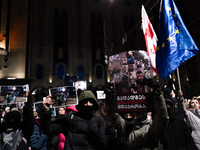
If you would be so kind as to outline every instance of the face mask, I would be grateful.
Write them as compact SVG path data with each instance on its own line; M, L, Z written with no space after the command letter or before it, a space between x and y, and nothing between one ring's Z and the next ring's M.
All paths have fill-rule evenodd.
M79 116L83 117L81 118L90 119L92 117L95 111L94 108L94 106L88 106L80 105L79 109L78 110Z
M134 118L134 123L137 125L139 125L144 123L148 120L142 115L138 116L135 120Z
M126 122L132 122L133 120L133 118L124 118Z

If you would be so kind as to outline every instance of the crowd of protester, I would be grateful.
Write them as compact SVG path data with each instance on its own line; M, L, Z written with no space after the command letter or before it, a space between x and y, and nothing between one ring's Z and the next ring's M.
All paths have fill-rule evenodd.
M0 149L5 150L87 150L156 150L200 150L200 121L199 96L195 96L189 101L184 98L184 94L180 90L176 96L172 86L172 81L170 80L168 85L162 89L157 81L150 78L148 86L153 88L153 93L154 109L150 118L148 112L135 112L117 113L112 111L111 100L116 91L112 88L112 84L109 84L105 87L106 99L102 100L97 99L95 93L89 90L78 91L78 104L64 107L58 107L56 114L56 117L52 117L50 107L52 103L50 94L42 103L43 107L35 109L32 100L31 95L27 93L27 101L22 110L15 107L8 107L0 110L1 114L0 133Z

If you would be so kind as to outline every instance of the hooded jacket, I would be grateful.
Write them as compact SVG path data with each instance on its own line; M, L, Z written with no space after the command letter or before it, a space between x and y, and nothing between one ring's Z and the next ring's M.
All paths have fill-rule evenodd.
M133 122L128 124L118 113L115 113L111 112L111 107L109 102L107 100L106 105L107 115L109 120L118 133L118 135L120 135L126 139L126 149L129 150L135 149L136 150L157 150L159 146L159 142L161 135L165 129L166 125L167 125L168 119L167 111L163 95L157 96L158 95L154 96L154 101L155 113L154 120L148 120L139 125L137 125Z
M182 117L181 117L176 113L175 112L175 104L174 99L166 98L165 101L170 104L171 107L172 105L172 111L170 116L169 114L169 121L165 130L163 134L162 133L161 141L160 141L162 145L165 150L193 150L195 149L194 142L191 136L191 131L190 129Z
M94 101L94 110L98 110L98 104L96 99L94 95L91 91L84 91L80 94L79 99L79 103L76 107L78 111L77 113L68 113L63 117L54 121L55 122L51 122L51 116L50 112L43 112L41 118L41 125L42 129L45 134L58 134L62 133L64 134L66 138L65 145L65 149L69 150L73 149L74 150L81 150L85 149L92 150L100 150L105 149L106 145L105 134L105 130L103 122L101 117L92 115L91 114L90 118L84 116L81 112L83 112L82 107L81 101L87 99L93 99Z
M33 113L32 107L28 104L26 104L24 108L23 106L23 120L21 120L21 112L17 110L13 110L8 113L5 115L5 119L0 125L0 133L3 134L7 133L9 126L12 126L13 131L9 132L12 133L16 133L17 130L23 134L24 135L18 136L21 137L21 140L19 144L17 144L17 146L16 150L28 150L28 147L31 135L32 135L33 131L34 122ZM15 115L15 119L19 117L19 121L20 120L17 124L16 122L14 128L9 121L8 123L6 120L11 117L13 116L11 115ZM2 147L3 143L3 139L2 138L0 144ZM5 150L3 149L8 150L5 147L4 148L0 148L0 149ZM8 143L10 142L6 140ZM30 99L29 96L28 99Z

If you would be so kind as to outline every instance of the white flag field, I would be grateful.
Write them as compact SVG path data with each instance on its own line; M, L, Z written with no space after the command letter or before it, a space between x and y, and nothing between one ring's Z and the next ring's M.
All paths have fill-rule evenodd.
M142 27L144 35L147 51L147 54L148 52L150 59L152 69L153 67L154 73L154 77L157 73L156 64L156 53L157 41L157 37L155 33L152 25L149 19L145 10L144 6L142 4L141 18L142 16Z

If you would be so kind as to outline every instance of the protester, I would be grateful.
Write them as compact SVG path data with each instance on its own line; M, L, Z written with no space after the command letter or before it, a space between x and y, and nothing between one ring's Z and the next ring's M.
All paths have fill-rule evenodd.
M167 109L168 114L169 118L169 121L165 130L163 134L162 133L161 141L160 141L164 150L195 150L196 148L194 144L194 142L191 136L191 130L188 126L184 120L179 114L175 112L175 106L176 98L174 98L175 96L173 92L170 92L173 94L167 93L165 93L165 98Z
M126 146L125 144L127 150L136 149L136 150L140 149L144 149L146 150L155 149L159 148L159 141L161 136L164 131L168 121L167 109L166 107L164 98L162 94L161 95L161 90L159 85L157 81L153 79L149 79L149 87L153 88L154 90L154 99L155 115L152 120L147 120L147 115L140 113L132 122L128 122L117 113L112 113L111 108L110 102L108 99L106 103L106 107L107 115L109 120L113 126L121 136L123 136L126 141ZM111 93L107 92L105 93L109 94ZM105 91L110 91L106 89Z
M101 116L102 117L105 129L106 140L107 146L107 150L111 150L116 143L113 143L113 137L114 139L116 135L116 131L109 121L108 121L105 110L105 105L103 101L101 100L99 100L98 103L98 111L97 109L96 114L97 116Z
M33 117L32 104L31 95L28 96L28 93L27 91L26 95L28 98L28 99L23 109L23 119L21 122L22 116L22 114L17 108L13 108L10 112L5 115L4 120L0 125L1 140L0 144L1 150L28 150L28 146L29 144L30 138L33 132L34 119Z
M58 136L58 134L53 135L49 135L48 137L47 148L49 150L63 150L64 148L63 142L64 144L65 142L65 137L61 132ZM66 107L58 107L58 109L56 111L56 115L55 119L58 119L64 116L66 111L65 108ZM58 140L59 135L60 135L60 139Z
M31 150L47 150L47 140L48 136L43 133L40 127L40 115L42 111L42 108L38 107L35 111L33 107L33 114L35 119L34 123L34 127L33 134L31 136L30 140L30 144Z
M178 93L179 97L179 110L185 117L187 125L192 129L192 133L191 135L198 150L199 148L200 150L200 131L199 133L200 125L200 116L199 101L196 99L192 99L189 104L190 109L186 109L184 103L183 93L180 89Z
M78 111L77 113L68 113L64 116L62 118L58 119L51 123L51 119L50 106L52 102L50 98L51 98L51 96L47 96L46 98L43 102L44 112L42 113L41 120L41 126L44 133L50 135L63 133L64 134L66 138L65 143L65 149L69 150L73 149L74 150L88 149L93 150L99 150L106 149L105 130L103 122L101 117L94 114L98 107L97 99L96 98L92 92L88 90L84 90L86 91L82 91L80 95L79 94L78 104L76 107Z

